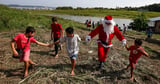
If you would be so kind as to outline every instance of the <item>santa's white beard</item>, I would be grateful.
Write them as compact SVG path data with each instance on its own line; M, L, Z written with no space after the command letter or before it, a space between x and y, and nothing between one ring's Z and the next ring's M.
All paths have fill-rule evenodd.
M109 34L114 33L114 25L113 24L109 25L108 25L104 23L103 22L103 26L104 32L105 32Z

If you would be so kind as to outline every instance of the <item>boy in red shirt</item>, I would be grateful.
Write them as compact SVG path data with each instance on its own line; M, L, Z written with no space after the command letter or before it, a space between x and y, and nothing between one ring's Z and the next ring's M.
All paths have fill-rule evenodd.
M60 26L62 25L57 22L57 18L55 17L52 18L51 29L51 40L54 40L55 43L56 41L60 40L61 35L62 33L62 39L64 36L63 28ZM55 47L55 58L58 58L58 48L60 47L61 49L61 47L58 42L57 44L56 42Z
M35 40L33 36L35 35L35 30L34 28L29 26L29 27L26 28L26 32L25 33L21 33L14 37L12 41L11 42L11 46L13 53L13 57L17 57L18 55L18 53L16 49L15 50L15 45L14 45L16 41L17 49L21 49L22 51L22 53L20 57L20 62L24 62L25 68L24 73L24 77L27 77L28 75L28 71L29 65L30 63L32 67L34 65L36 64L29 59L30 53L30 49L29 47L30 43L36 43L36 44L48 47L50 47L54 44L51 44L51 45L40 42L36 40Z
M147 57L149 57L148 53L144 51L145 50L141 47L142 43L142 40L138 39L136 39L134 45L131 45L129 48L126 44L125 46L128 51L130 51L129 60L130 64L128 65L126 69L129 69L127 68L131 67L131 76L130 80L133 80L133 71L135 67L134 68L134 64L136 64L138 59L143 55Z

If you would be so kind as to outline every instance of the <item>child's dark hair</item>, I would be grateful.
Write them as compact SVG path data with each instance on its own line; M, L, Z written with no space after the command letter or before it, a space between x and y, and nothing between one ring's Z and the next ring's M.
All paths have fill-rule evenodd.
M136 45L137 43L140 47L142 44L142 40L140 39L136 39L135 42Z
M30 33L31 31L31 33L35 32L35 31L34 27L30 26L29 25L26 29L25 33Z
M52 21L57 21L57 17L52 17Z
M73 27L68 27L68 29L67 27L65 31L70 34L73 34L74 30Z

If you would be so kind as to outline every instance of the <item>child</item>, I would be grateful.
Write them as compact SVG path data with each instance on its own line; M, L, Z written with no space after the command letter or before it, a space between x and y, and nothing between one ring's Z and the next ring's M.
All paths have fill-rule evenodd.
M62 27L61 26L57 21L57 19L58 18L54 17L52 18L51 29L52 27L51 31L52 29L51 34L51 40L55 40L53 41L55 42L60 39L62 33L62 38L64 36ZM58 58L58 48L60 48L61 50L62 46L63 45L59 45L59 43L56 43L55 46L55 58Z
M66 36L64 38L60 39L60 41L61 43L66 42L66 46L68 54L70 58L72 64L72 68L71 73L72 76L75 75L74 71L75 65L79 50L78 41L81 41L81 39L78 35L73 33L74 31L75 30L71 27L69 27L64 31L66 32ZM60 42L58 41L54 43Z
M133 80L133 76L134 64L136 64L138 59L143 55L149 57L148 53L146 53L142 47L141 48L142 42L140 39L136 39L134 45L131 45L129 48L127 45L125 46L128 51L130 51L129 60L130 64L128 65L126 69L129 69L127 68L131 67L131 76L130 80Z
M39 42L35 40L33 36L35 35L35 29L34 28L29 26L28 28L27 26L25 33L21 33L16 36L15 36L11 42L11 47L13 52L13 56L15 57L18 56L18 53L15 48L15 45L14 45L16 41L17 49L22 49L23 51L22 55L20 57L20 62L24 62L25 69L24 73L24 77L27 77L28 76L28 72L29 64L31 64L31 66L35 65L35 63L31 61L29 57L30 55L30 48L29 47L30 43L35 43L39 45L50 47L51 47L51 45Z

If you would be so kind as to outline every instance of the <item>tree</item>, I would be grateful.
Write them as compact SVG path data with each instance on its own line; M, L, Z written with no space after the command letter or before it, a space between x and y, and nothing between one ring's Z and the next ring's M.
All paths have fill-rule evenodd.
M130 25L133 30L141 31L145 31L147 29L145 28L149 28L148 27L147 21L148 22L147 18L144 13L142 13L139 15L134 19L133 20L132 24L131 22Z

